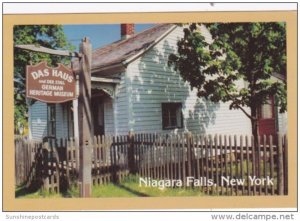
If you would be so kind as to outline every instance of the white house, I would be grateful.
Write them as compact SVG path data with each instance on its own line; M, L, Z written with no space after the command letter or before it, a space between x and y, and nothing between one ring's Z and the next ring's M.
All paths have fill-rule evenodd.
M196 92L190 89L189 83L183 81L179 74L167 65L169 54L177 52L177 42L183 35L182 27L171 24L159 24L140 33L134 34L134 24L122 24L121 29L121 40L93 51L92 74L91 78L92 84L92 105L94 128L94 134L126 134L130 131L135 132L147 132L168 133L189 131L193 133L210 134L251 134L251 122L240 110L229 110L229 103L213 103L197 97ZM29 107L30 139L41 139L45 136L52 135L58 138L72 137L76 135L76 126L74 126L74 116L73 112L76 107L76 101L55 105L48 105L37 101ZM285 133L287 129L287 114L278 114L278 110L272 105L263 105L261 115L268 128L267 133L273 134L278 131ZM207 29L203 26L201 31L209 42L211 37ZM244 88L244 81L238 81L239 86Z

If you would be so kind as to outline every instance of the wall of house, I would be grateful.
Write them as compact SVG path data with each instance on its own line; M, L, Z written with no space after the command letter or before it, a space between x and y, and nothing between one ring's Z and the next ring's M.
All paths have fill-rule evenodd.
M125 73L121 73L121 83L116 85L114 103L114 114L115 130L116 134L127 134L129 130L128 126L129 116L129 99L131 91L130 86L127 81L129 80L125 77Z
M29 106L29 115L30 139L37 140L41 140L48 134L47 125L47 104L39 101L36 101L33 105ZM67 138L68 136L68 118L67 109L61 104L57 104L56 107L56 136L58 139L63 138Z
M107 98L104 102L104 122L105 134L113 134L115 133L114 124L114 119L113 104L113 100L109 98Z
M177 51L176 43L183 34L182 29L178 27L168 35L154 47L141 57L130 64L127 69L125 83L126 81L126 90L128 97L128 104L129 130L137 132L177 132L189 131L193 133L214 134L251 134L251 128L250 120L239 110L229 110L229 105L222 103L215 104L197 98L195 91L191 91L188 83L183 81L179 74L173 71L173 69L169 68L167 63L169 54ZM162 130L162 115L161 102L181 102L183 107L184 125L183 129L169 130ZM201 29L209 42L211 39L209 33L205 28ZM238 82L242 87L244 82Z
M278 132L281 134L287 134L288 130L288 119L287 112L283 113L279 113L279 109L278 111Z
M29 138L33 140L40 140L45 136L47 136L47 104L44 103L39 101L36 101L35 103L29 106L29 128L30 132L29 134Z
M61 104L57 104L56 107L56 137L57 139L64 138L68 138L68 120L67 105Z

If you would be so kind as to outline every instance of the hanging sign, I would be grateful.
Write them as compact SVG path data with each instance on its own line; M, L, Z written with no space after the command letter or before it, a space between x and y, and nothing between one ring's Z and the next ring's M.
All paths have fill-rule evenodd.
M52 67L48 67L46 62L42 62L34 66L29 65L27 66L26 75L26 96L33 99L48 103L60 103L76 99L76 81L74 72L70 69L61 64L54 68Z

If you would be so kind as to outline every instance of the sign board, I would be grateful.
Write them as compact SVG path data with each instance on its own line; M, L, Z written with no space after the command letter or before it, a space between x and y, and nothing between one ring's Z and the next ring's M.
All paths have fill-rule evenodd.
M27 66L26 75L26 96L33 99L48 103L60 103L76 99L76 81L74 72L70 69L61 64L59 64L57 68L48 67L46 62L42 62L34 66L29 65Z

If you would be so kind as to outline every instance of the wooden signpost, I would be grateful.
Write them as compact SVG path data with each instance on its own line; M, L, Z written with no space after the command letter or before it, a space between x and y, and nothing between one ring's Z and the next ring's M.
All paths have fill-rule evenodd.
M80 69L81 67L79 78L79 86L78 109L79 138L80 156L79 178L80 196L83 197L91 197L91 187L92 183L91 174L91 161L92 129L91 104L91 73L92 51L92 47L89 39L85 37L80 45L80 51L83 55L80 61Z
M79 170L79 177L80 197L91 197L91 191L92 182L91 175L91 150L93 131L91 113L91 74L92 52L92 46L88 38L84 37L80 45L80 53L59 50L55 50L43 47L39 47L34 45L16 45L15 47L20 49L51 54L56 55L72 57L78 57L80 65L79 70L79 86L78 107L79 146L80 153ZM44 61L34 66L27 66L26 81L26 93L27 97L47 103L60 103L76 99L76 78L73 71L60 64L57 68L48 67Z

